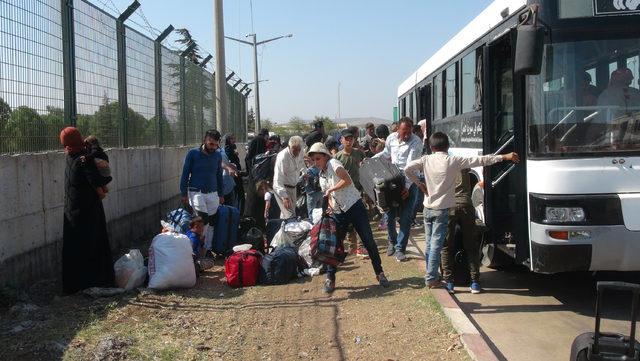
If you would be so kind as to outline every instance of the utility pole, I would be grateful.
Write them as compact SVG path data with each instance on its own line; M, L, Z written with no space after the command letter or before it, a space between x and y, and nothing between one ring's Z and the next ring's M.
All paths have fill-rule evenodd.
M342 118L341 117L341 84L342 83L338 82L338 119Z
M253 46L254 64L255 102L254 108L254 112L256 128L256 133L261 129L260 117L259 89L259 81L257 53L257 46L286 37L289 38L293 36L293 34L289 34L258 42L256 39L256 33L252 34L248 34L246 37L252 37L252 42L247 41L227 36L225 38L249 45Z
M223 126L227 124L227 110L226 75L224 33L223 4L223 0L214 0L215 37L216 60L215 83L216 96L215 98L216 120L216 128L219 132L223 133Z

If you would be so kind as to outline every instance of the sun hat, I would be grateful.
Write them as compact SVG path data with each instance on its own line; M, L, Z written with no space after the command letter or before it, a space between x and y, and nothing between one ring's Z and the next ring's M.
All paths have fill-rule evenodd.
M312 145L308 152L308 155L311 155L315 153L325 154L326 155L331 156L331 154L323 143L318 142Z

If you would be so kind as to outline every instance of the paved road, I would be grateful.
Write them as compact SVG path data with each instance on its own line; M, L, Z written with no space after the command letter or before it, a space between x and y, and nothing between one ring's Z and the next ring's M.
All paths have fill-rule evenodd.
M504 271L498 271L486 268L482 269L481 281L484 293L475 295L470 293L467 287L457 287L455 297L460 306L485 337L496 354L502 359L512 361L544 360L551 361L569 360L571 343L578 334L594 330L595 285L598 280L616 280L640 283L640 273L571 273L551 275L534 274L523 268L515 267ZM615 293L605 298L602 330L629 334L630 326L630 307L631 299L629 295ZM424 239L421 230L415 229L407 252L414 258L422 257L424 249ZM640 335L640 324L636 330Z
M497 271L483 268L481 277L484 293L477 295L470 294L466 288L459 288L455 296L461 307L489 339L497 354L507 360L568 360L572 341L579 333L594 330L595 291L596 280L619 280L640 282L640 274L630 274L610 273L593 275L589 273L576 273L553 275L534 274L524 269L514 269L507 271ZM612 294L604 299L604 312L603 331L621 332L628 335L630 328L630 296L626 294Z

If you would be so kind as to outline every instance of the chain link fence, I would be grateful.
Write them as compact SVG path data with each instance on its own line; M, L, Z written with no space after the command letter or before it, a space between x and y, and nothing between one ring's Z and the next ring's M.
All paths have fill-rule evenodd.
M198 144L206 130L215 127L215 99L214 76L209 70L181 57L179 53L164 46L156 53L154 40L125 25L124 37L126 44L121 55L118 50L117 20L113 16L85 0L0 0L0 155L61 149L58 138L60 129L75 124L84 135L94 134L105 147L174 146ZM221 130L234 134L239 141L246 141L246 97L228 84L228 120ZM121 66L126 63L126 109L119 101ZM70 41L65 43L65 33Z

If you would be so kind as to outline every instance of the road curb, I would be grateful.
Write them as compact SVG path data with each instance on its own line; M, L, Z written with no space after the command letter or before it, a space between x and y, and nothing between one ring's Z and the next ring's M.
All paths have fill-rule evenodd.
M500 360L490 347L489 345L478 329L460 307L454 298L444 289L432 289L430 292L442 308L444 313L448 318L456 331L460 336L461 342L472 359L476 361L498 361ZM421 271L426 273L426 265L422 262L418 262Z

